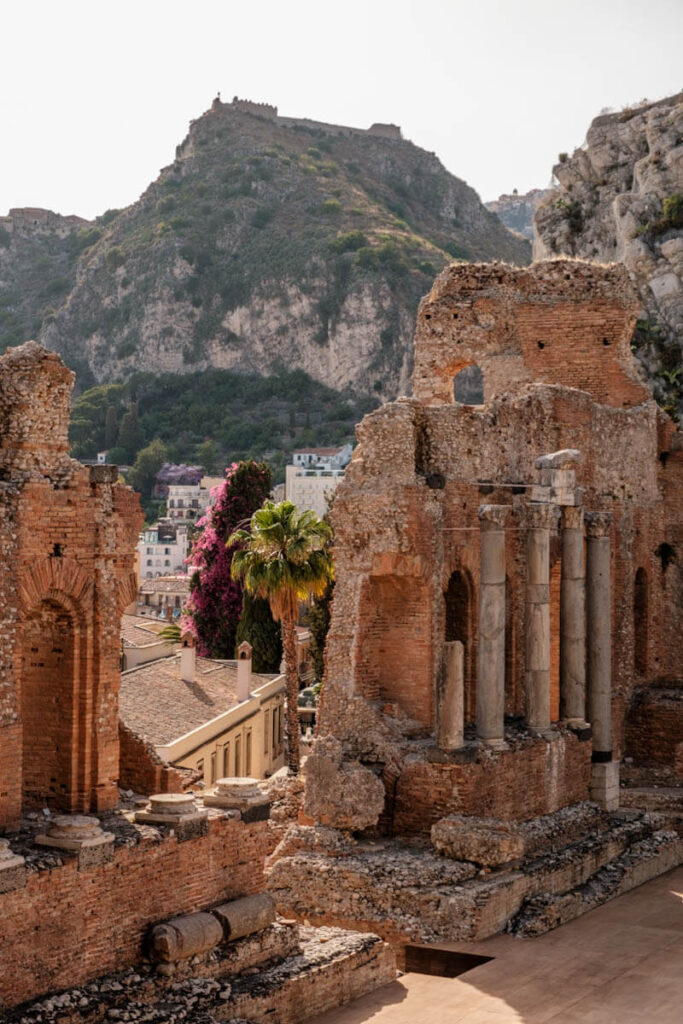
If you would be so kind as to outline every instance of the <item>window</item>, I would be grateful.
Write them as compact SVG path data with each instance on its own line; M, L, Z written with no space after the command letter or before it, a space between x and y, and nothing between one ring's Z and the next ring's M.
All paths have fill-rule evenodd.
M210 776L209 781L212 785L216 780L216 752L212 752L210 760Z
M269 737L270 725L270 711L266 710L264 713L264 754L268 754L269 750L269 743L270 735Z
M234 742L234 777L241 777L241 737L237 736Z
M230 764L230 743L226 742L223 748L223 777L231 777Z
M169 507L171 508L175 508L175 503L174 499L170 499L169 503Z
M184 500L182 499L178 499L178 503L177 507L180 509L184 508Z
M171 552L170 547L165 547L164 550L164 554L166 555L170 555Z
M245 736L245 774L247 777L251 777L252 767L252 735L251 731L248 731Z
M480 367L475 364L471 364L460 371L454 378L454 400L459 403L471 405L479 405L484 403L484 388L483 375Z
M166 567L170 567L170 559L165 559L164 564Z
M152 566L153 562L154 561L150 558L146 560L146 565L148 566Z
M148 546L146 549L146 554L149 555L153 554L153 548Z

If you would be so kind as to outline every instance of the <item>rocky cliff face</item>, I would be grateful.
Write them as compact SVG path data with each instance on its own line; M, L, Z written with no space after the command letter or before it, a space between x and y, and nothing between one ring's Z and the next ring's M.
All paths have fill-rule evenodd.
M683 412L682 370L683 334L683 93L658 102L598 117L591 123L585 145L570 157L563 155L553 171L560 185L545 198L535 215L534 259L542 259L559 253L603 261L621 261L626 265L639 294L643 308L632 344L652 383L657 398L674 414Z
M123 378L137 370L182 373L218 368L267 374L302 367L319 382L387 397L407 388L411 369L413 323L418 302L439 270L452 259L498 259L527 264L531 248L484 208L474 190L447 172L437 158L390 132L362 132L282 118L218 102L192 125L174 160L132 207L99 218L75 268L75 283L42 321L40 341L61 353L85 384Z
M0 217L0 350L4 350L4 346L19 344L37 335L46 317L50 317L64 302L75 282L75 267L81 251L96 239L97 233L88 221L74 216L64 217L42 208L15 208L10 210L8 216Z
M501 195L498 199L485 204L486 208L497 215L504 225L509 229L521 235L530 241L534 239L533 218L538 207L548 194L549 190L535 189L521 195L516 192Z

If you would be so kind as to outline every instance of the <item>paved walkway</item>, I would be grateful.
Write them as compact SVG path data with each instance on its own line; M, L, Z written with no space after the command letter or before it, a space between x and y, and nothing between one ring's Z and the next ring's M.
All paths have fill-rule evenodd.
M451 948L496 958L452 980L411 973L343 1008L322 1015L310 1024L531 1024L676 1024L683 1022L683 868L679 868L541 937L523 940L501 935L478 944L452 944Z

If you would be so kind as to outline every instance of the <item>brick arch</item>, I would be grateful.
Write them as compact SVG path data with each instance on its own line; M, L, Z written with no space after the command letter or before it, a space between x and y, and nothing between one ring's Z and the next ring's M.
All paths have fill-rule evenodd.
M19 589L20 620L16 653L16 677L19 685L21 717L22 804L27 807L48 806L59 811L80 812L88 810L93 739L92 716L91 644L94 585L82 567L72 559L56 556L33 563L26 571Z
M19 597L24 615L28 613L46 599L54 600L58 603L64 603L71 611L81 614L92 606L94 589L92 580L78 563L72 559L62 556L55 556L35 562L24 571L22 581L19 588Z
M117 604L119 613L123 614L126 607L136 600L138 592L138 587L136 574L131 572L124 576L118 581L117 592Z

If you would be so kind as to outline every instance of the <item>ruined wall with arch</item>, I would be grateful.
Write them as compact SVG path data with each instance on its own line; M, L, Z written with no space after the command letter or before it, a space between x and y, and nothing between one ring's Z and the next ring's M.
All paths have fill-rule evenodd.
M119 631L121 614L135 592L134 547L142 520L137 494L117 483L117 469L109 466L85 467L69 458L67 433L73 375L56 355L30 341L0 357L0 567L0 631L4 640L0 654L0 827L16 823L23 809L47 808L71 812L102 811L117 804L118 746Z

